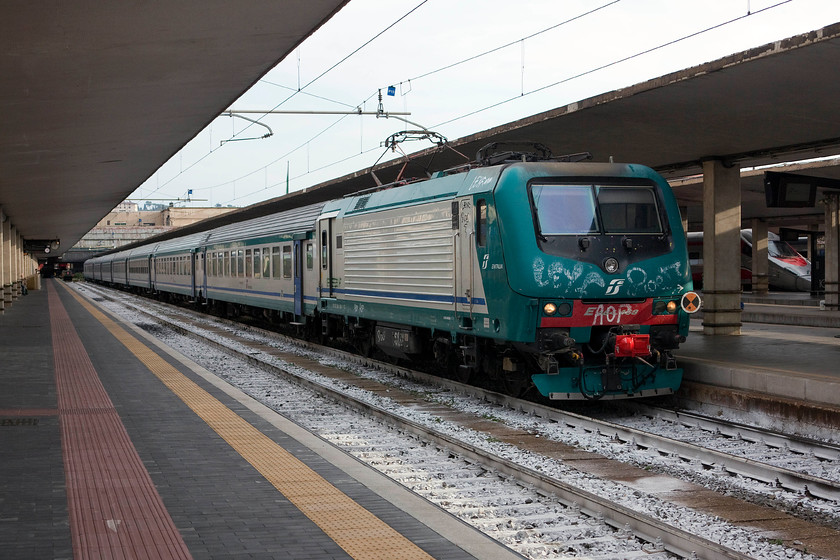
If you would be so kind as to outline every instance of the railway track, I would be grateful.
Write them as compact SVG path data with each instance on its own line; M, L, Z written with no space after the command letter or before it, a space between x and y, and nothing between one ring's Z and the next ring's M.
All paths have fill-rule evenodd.
M534 558L547 554L584 552L592 557L593 546L603 546L594 557L649 557L748 558L789 558L791 553L766 550L780 545L771 542L758 557L748 555L636 510L637 506L617 504L599 494L598 483L586 482L596 490L577 487L560 480L563 474L546 473L545 468L524 466L523 459L502 457L503 452L487 450L486 442L494 438L492 428L473 430L470 439L457 432L435 429L428 424L449 424L435 415L436 399L453 400L452 391L525 412L568 433L588 433L614 447L645 449L715 473L733 476L754 473L760 464L755 460L693 446L612 421L598 420L538 405L364 359L365 367L387 368L391 373L423 383L445 384L446 389L425 389L408 406L425 410L425 421L404 417L405 402L398 412L391 410L393 398L359 399L350 387L357 384L370 393L370 382L359 383L360 377L348 371L364 360L329 348L316 351L330 353L337 362L334 366L295 354L285 345L280 351L265 338L276 340L276 335L269 335L250 329L253 336L242 337L243 326L227 326L204 318L197 325L182 309L170 310L144 299L143 307L154 306L154 314L141 321L147 323L153 318L186 335L196 337L259 368L276 372L278 358L284 370L309 369L332 379L324 384L298 372L296 381L331 400L399 428L394 440L387 440L380 434L366 437L360 428L361 420L348 420L354 427L352 433L333 434L329 439L400 481L418 479L416 464L428 461L408 458L406 453L429 446L422 443L405 447L405 432L439 447L457 455L462 464L428 469L436 475L420 476L414 489L466 519L495 528L498 540L520 543L519 552ZM819 493L825 501L836 501L837 483L809 475L793 477L782 467L763 466L757 478L795 492ZM324 434L335 424L333 412L320 428L317 420L324 417L304 399L299 412L292 412L294 398L281 394L273 406L294 419L309 418L303 423ZM519 482L511 488L489 493L490 503L480 502L481 491L470 490L472 482L485 489L489 479L501 475ZM88 297L120 299L120 305L137 306L124 301L125 294L85 286ZM804 452L823 461L836 462L838 453L830 449ZM487 419L488 412L479 413L486 418L470 424L499 424L498 418ZM260 386L255 392L273 396L276 389ZM715 521L704 521L704 532L714 531ZM385 385L372 391L384 394L393 391ZM686 416L666 421L687 425ZM797 441L794 448L802 451L807 442ZM653 414L635 414L635 418L647 418ZM296 346L313 346L295 341ZM719 426L712 433L723 433Z
M686 463L699 462L702 468L723 470L730 476L739 475L799 494L813 496L831 503L840 504L840 444L793 436L732 421L726 421L684 411L677 411L628 403L634 414L619 421L622 430L616 430L614 437L637 437L633 425L644 426L644 431L635 444L662 454L669 454ZM647 437L653 429L659 437L651 438Z

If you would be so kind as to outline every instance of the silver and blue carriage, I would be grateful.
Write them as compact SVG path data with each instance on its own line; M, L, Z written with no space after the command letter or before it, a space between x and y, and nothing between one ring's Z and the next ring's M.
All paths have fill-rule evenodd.
M324 204L319 203L224 226L211 230L199 249L201 265L197 281L198 293L209 301L224 302L286 313L299 322L312 315L317 304L316 242L314 238L314 226Z

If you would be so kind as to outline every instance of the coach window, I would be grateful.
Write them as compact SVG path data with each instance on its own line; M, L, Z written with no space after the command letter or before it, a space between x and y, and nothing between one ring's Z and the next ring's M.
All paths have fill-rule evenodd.
M476 225L477 245L480 247L485 247L487 239L487 205L485 200L481 199L476 202Z
M280 250L279 246L273 246L272 249L272 278L280 278L281 276L282 267L280 254Z
M271 271L270 262L271 264L270 255L270 249L266 246L262 251L262 277L267 279L271 277Z
M322 231L321 246L321 263L324 270L328 269L328 234L326 230Z
M292 274L292 252L290 246L283 246L283 278L291 278Z
M262 278L261 253L261 249L255 248L253 251L253 272L254 272L253 276L256 278Z
M313 269L314 261L314 247L312 242L306 244L306 267L309 271Z
M253 269L252 250L248 248L245 252L245 277L253 277Z
M244 277L245 271L244 250L241 249L237 251L237 277Z

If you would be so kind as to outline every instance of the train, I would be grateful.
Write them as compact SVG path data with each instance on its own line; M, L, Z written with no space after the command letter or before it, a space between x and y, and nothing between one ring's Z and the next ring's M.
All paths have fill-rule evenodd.
M685 235L676 202L667 182L651 168L634 164L558 161L554 158L532 159L516 153L489 165L471 165L288 210L92 258L84 263L85 279L168 299L193 302L220 314L255 316L309 337L349 344L362 353L433 366L441 375L519 395L534 391L551 400L617 399L672 394L683 379L674 354L688 334L690 313L700 304L693 288Z
M779 235L771 231L768 235L768 283L770 289L784 291L794 291L811 292L811 263L789 244L781 239ZM688 232L689 257L694 285L698 288L702 288L703 263L703 232ZM740 233L741 273L741 285L746 289L751 289L752 279L752 229L742 229Z

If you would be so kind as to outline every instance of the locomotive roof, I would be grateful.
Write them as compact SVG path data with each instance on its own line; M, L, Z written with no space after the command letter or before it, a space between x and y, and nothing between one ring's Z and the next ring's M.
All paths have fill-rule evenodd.
M327 203L323 212L342 211L347 216L373 211L444 199L492 191L504 166L493 166L471 169L466 172L450 174L440 173L428 180L414 182L404 185L390 185L364 191Z

